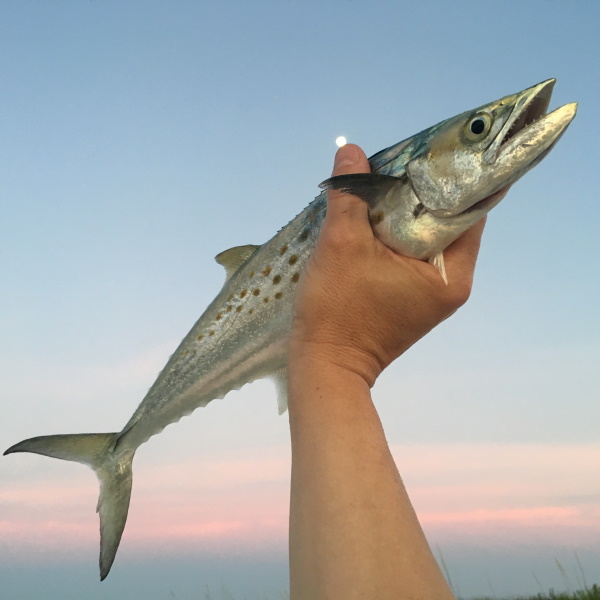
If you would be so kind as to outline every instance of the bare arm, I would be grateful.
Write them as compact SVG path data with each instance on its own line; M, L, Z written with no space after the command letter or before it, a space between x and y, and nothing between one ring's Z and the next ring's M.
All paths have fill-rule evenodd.
M291 600L392 600L413 599L449 600L453 597L430 550L394 462L370 394L370 388L386 366L468 299L483 224L466 233L445 253L449 284L447 288L433 266L396 255L374 238L363 202L351 196L330 192L326 221L316 248L299 283L289 355L289 409L292 444L292 475L290 521L290 570ZM347 146L338 151L334 174L369 171L369 164L359 147Z

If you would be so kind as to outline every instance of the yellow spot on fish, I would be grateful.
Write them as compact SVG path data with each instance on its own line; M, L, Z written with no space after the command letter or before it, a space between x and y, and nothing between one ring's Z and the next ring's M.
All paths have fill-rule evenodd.
M269 266L262 271L263 276L266 277L271 273L271 267Z
M288 247L287 243L286 245L282 246L279 251L280 255L282 255L287 251Z
M258 289L253 290L253 292L252 292L254 296L258 296L260 293L260 289L256 288Z
M215 333L215 331L210 331L209 334L209 336L213 336Z
M254 309L250 309L249 312L249 314L252 314L254 311Z
M220 313L219 312L216 316L216 320L220 320L222 318L222 314Z
M233 299L233 295L231 293L228 297L228 301L231 301Z
M249 278L250 278L254 277L255 273L256 272L252 271L249 274Z
M309 236L309 230L305 229L300 235L298 239L299 239L300 242L303 242L307 240Z
M204 335L200 334L199 336L198 334L197 340L199 341L203 339Z
M264 303L268 303L269 301L269 297L265 297L263 300Z
M243 308L241 305L236 307L236 312L241 312Z
M240 294L240 298L244 298L247 294L247 290L242 290Z
M295 273L291 278L292 282L296 283L299 279L299 273Z
M231 306L227 306L226 308L226 312L231 312L232 308Z
M187 357L189 355L189 351L186 350L184 353L184 357Z
M280 275L276 275L273 279L273 284L279 284L281 280L281 276Z
M288 261L288 262L290 265L294 265L297 261L298 260L298 256L296 255L292 255Z
M275 298L277 299L281 299L283 295L281 292L279 292L275 294Z

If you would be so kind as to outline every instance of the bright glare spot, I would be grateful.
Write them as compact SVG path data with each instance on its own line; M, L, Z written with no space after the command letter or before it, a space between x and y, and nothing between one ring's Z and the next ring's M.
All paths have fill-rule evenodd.
M335 141L338 147L340 147L344 146L347 142L346 138L343 136L338 136Z

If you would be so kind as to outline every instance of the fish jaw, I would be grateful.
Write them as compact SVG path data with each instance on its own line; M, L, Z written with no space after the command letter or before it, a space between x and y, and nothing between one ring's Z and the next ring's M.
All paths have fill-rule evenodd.
M577 103L570 103L559 108L522 129L498 148L494 164L498 174L497 177L509 183L515 181L540 162L551 150L563 134L577 113Z

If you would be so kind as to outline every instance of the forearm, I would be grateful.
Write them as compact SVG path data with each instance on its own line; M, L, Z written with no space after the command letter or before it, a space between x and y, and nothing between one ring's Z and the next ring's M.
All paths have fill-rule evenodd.
M407 495L391 454L367 384L359 375L314 359L292 356L289 369L289 405L292 448L292 474L290 520L290 566L291 600L414 599L449 600L453 597L433 557Z

